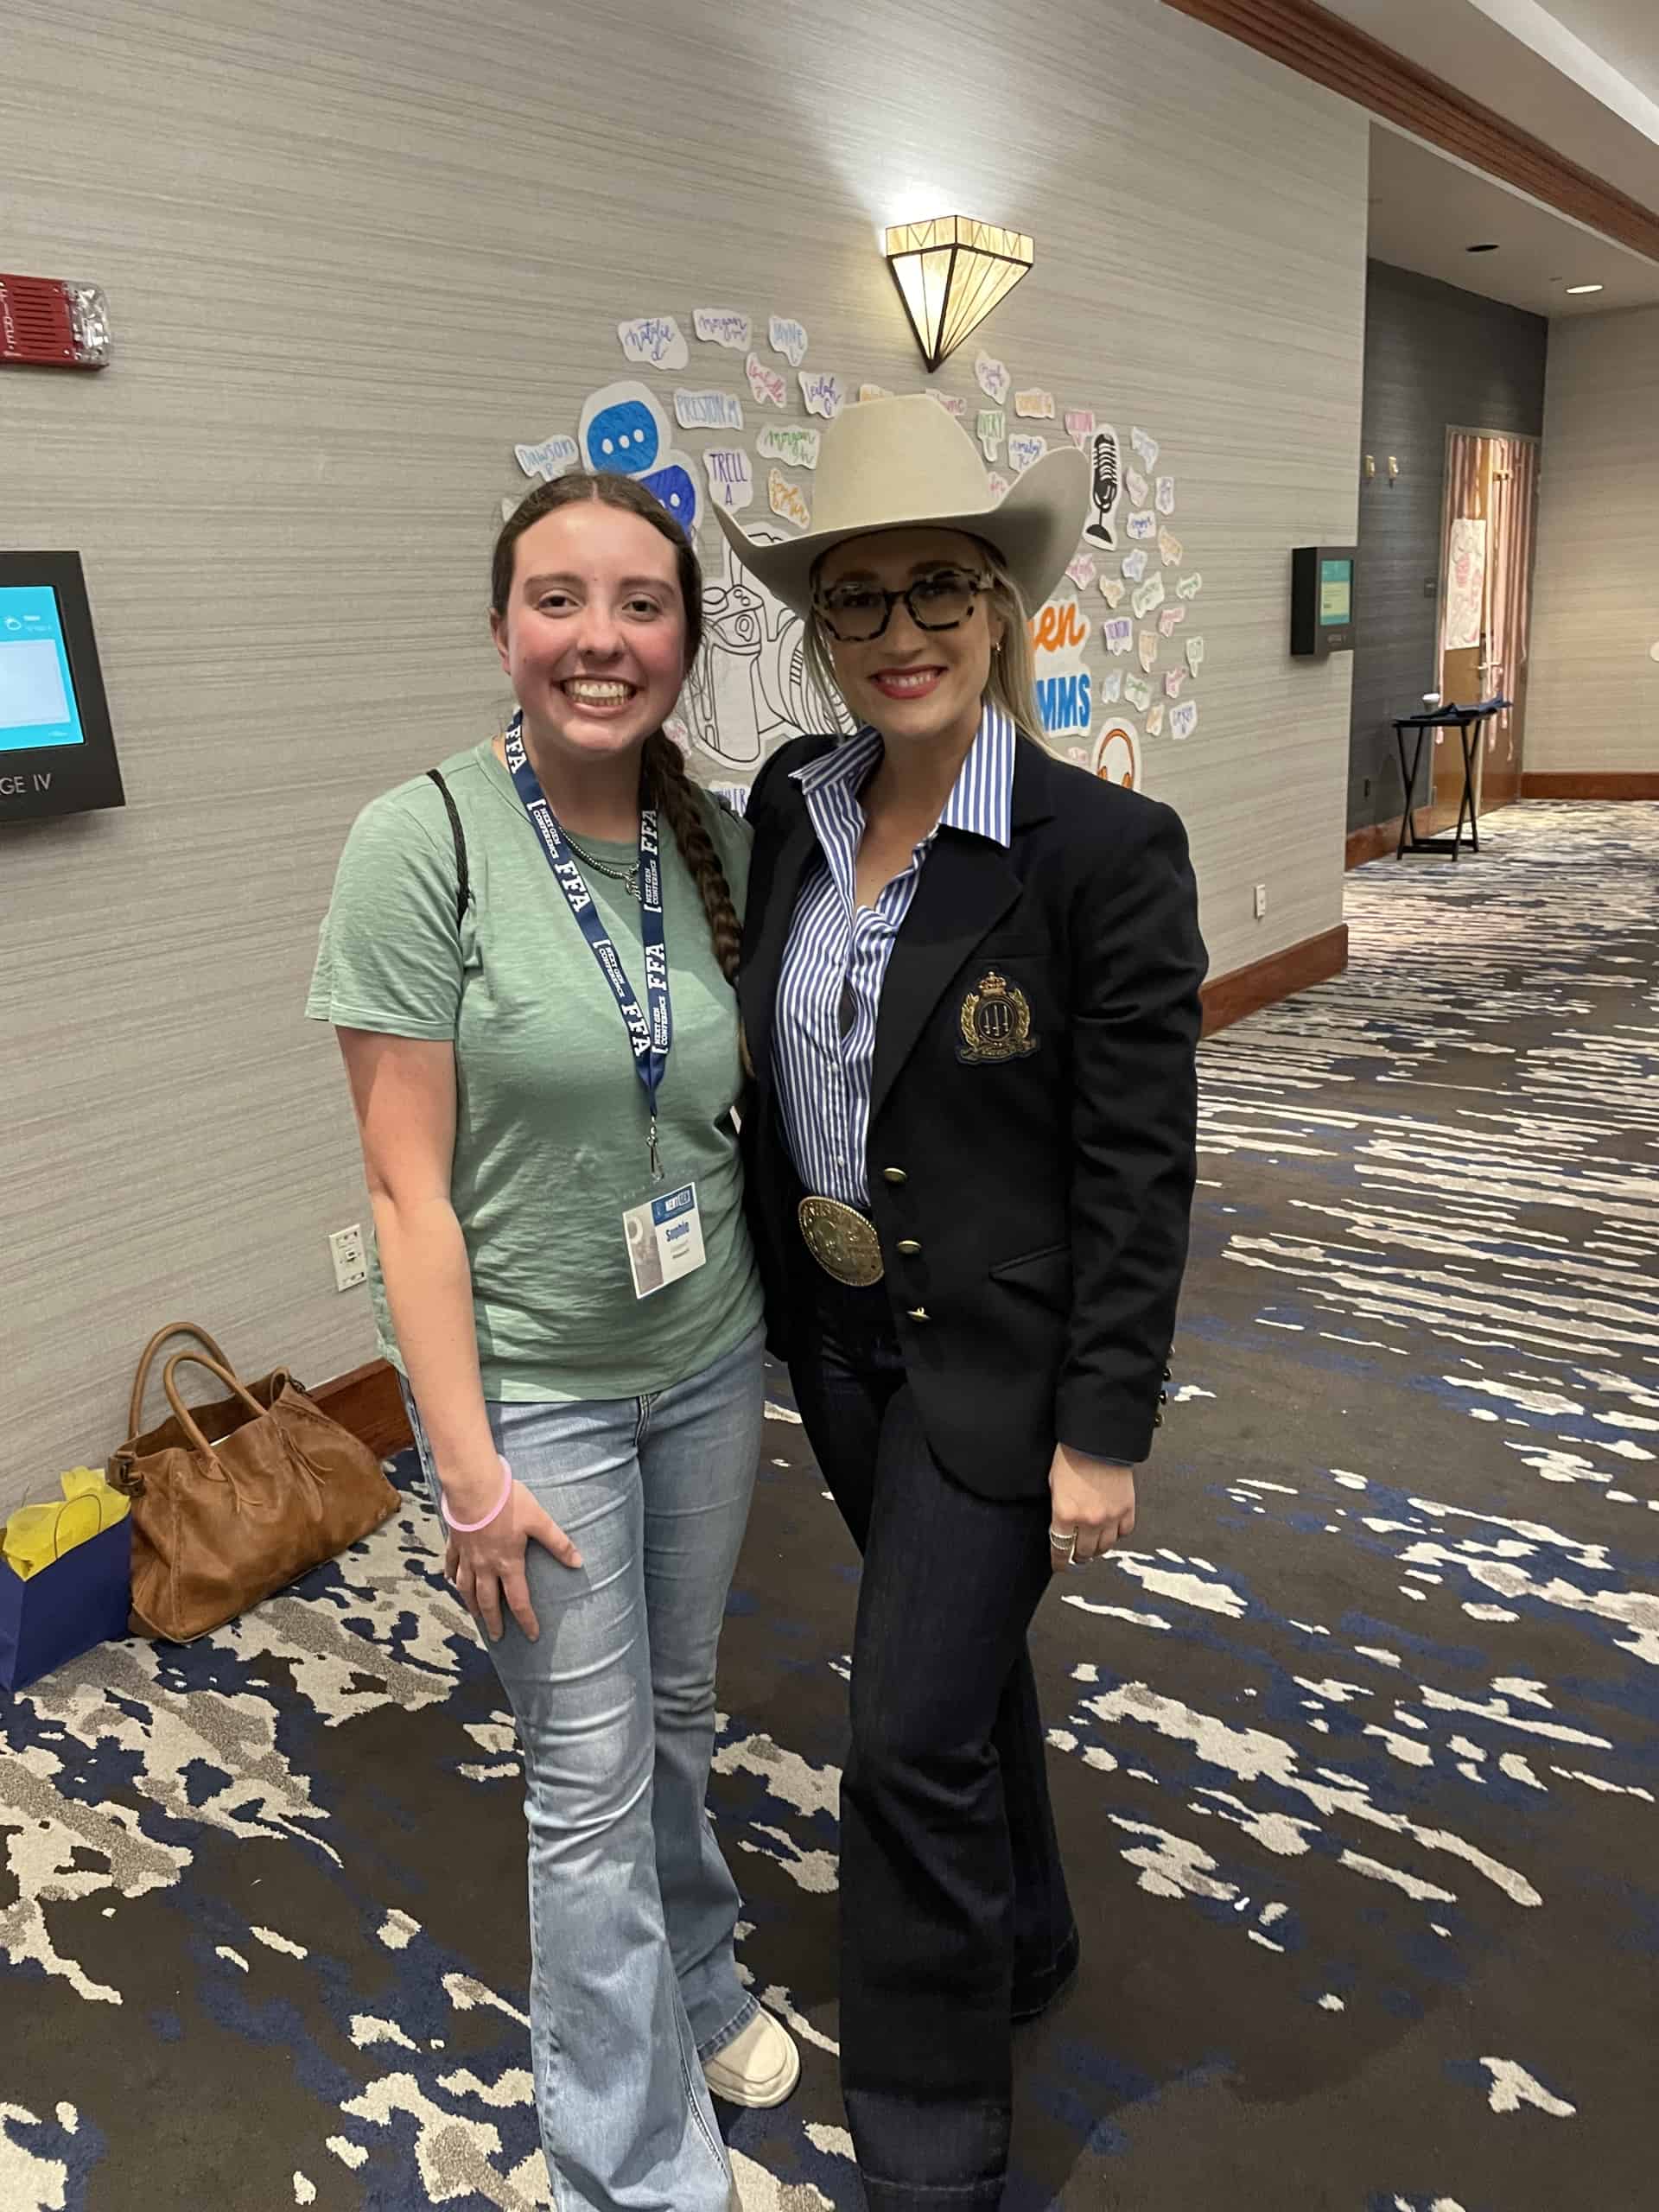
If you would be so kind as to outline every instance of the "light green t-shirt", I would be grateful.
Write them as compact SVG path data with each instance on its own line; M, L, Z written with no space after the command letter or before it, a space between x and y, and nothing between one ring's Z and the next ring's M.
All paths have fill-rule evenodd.
M665 822L662 825L664 921L671 967L672 1046L658 1098L664 1181L652 1185L647 1152L649 1109L619 1007L573 916L507 772L487 741L441 764L464 830L473 898L457 931L454 843L440 791L423 775L371 802L354 823L341 858L305 1012L336 1026L455 1044L458 1114L450 1191L470 1260L484 1396L520 1402L626 1398L672 1387L732 1351L760 1320L761 1296L741 1209L741 1176L734 1116L741 1083L735 996L716 963L701 900ZM626 1206L695 1182L707 1253L707 1265L640 1300L633 1295L622 1219ZM588 887L637 995L645 988L639 906L620 882L585 869ZM747 883L750 831L705 793L704 813L741 917ZM371 1256L371 1285L382 1353L402 1370L378 1262ZM634 849L582 841L598 857L626 863Z

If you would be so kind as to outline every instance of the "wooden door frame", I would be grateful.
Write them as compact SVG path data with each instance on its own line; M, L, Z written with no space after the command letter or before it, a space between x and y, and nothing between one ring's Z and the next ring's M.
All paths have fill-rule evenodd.
M1436 617L1432 689L1440 690L1444 658L1443 641L1444 607L1452 479L1451 448L1453 438L1503 439L1535 447L1540 454L1540 467L1536 474L1535 491L1541 493L1541 435L1484 426L1451 423L1446 424L1442 460L1442 504L1435 598ZM1485 749L1484 742L1477 760L1476 790L1478 804L1484 794ZM1516 766L1515 797L1519 797L1523 779L1522 767ZM1535 566L1538 537L1535 517L1531 544ZM1529 647L1532 607L1529 593L1528 643ZM1421 804L1432 804L1433 777L1431 762L1429 800ZM1524 701L1522 733L1524 746Z

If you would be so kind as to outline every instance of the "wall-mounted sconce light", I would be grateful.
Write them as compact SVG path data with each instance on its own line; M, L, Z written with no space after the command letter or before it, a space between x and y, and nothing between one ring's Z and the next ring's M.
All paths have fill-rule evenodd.
M991 312L1032 267L1034 258L1033 238L1016 232L957 215L888 227L883 249L928 369L934 371Z
M1388 474L1391 481L1400 476L1400 465L1397 456L1389 455L1387 464Z
M1376 463L1375 456L1369 454L1363 456L1363 474L1366 480L1374 479L1376 474Z

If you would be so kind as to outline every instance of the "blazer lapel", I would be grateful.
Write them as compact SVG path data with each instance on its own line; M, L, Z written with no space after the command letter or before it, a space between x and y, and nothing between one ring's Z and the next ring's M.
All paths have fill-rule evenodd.
M883 984L877 1028L869 1112L871 1125L950 979L1020 895L1022 884L1002 847L971 834L942 829L923 867L915 895L893 948Z
M998 924L1022 893L1022 880L1002 847L970 833L942 828L922 870L915 897L892 950L878 1020L869 1116L871 1125L941 997L978 943ZM1039 744L1021 738L1016 745L1010 814L1014 841L1054 813L1056 765Z

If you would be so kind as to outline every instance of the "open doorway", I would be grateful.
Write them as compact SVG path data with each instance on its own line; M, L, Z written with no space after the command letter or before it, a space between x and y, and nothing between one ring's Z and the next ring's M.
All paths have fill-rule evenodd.
M1439 683L1443 701L1469 705L1501 694L1513 703L1485 726L1478 756L1475 794L1482 813L1512 801L1519 792L1522 763L1532 582L1540 474L1540 442L1532 436L1452 429L1447 431L1439 639ZM1436 811L1459 805L1463 772L1459 747L1441 731L1433 749L1432 803Z

